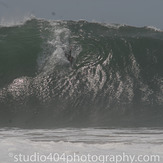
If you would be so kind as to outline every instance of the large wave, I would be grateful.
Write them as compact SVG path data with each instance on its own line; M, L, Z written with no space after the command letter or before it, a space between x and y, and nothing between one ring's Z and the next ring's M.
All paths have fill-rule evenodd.
M0 26L0 122L1 126L38 127L78 126L113 126L117 125L122 126L140 126L163 126L163 32L150 27L144 27L140 28L123 25L110 25L99 23L92 23L85 21L48 21L36 19L31 19L20 25L5 27ZM71 48L73 59L72 65L67 59L65 55Z

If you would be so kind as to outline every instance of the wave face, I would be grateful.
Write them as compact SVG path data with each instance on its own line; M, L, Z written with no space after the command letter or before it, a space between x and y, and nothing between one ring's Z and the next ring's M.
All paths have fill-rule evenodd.
M139 28L127 26L101 24L99 23L91 23L84 21L49 21L34 19L27 21L22 25L7 27L0 27L0 126L7 126L30 127L45 127L72 126L136 126L163 126L163 32L146 27ZM65 56L65 52L69 51L70 47L74 58L72 66Z

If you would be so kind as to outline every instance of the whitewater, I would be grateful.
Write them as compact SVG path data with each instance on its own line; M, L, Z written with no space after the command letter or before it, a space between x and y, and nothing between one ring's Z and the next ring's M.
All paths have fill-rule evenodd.
M11 129L4 128L6 129L1 129L0 142L0 161L4 163L21 162L44 162L48 163L53 162L57 162L61 163L66 162L96 162L101 163L108 162L117 163L121 162L125 163L146 162L162 162L163 158L163 140L162 138L163 134L162 130L154 128L153 129L141 128L133 129L135 128L125 129L121 128L121 129L115 128L117 129L109 128L111 129L83 128L73 128L51 129L53 130L45 129L41 129L25 130L13 128Z

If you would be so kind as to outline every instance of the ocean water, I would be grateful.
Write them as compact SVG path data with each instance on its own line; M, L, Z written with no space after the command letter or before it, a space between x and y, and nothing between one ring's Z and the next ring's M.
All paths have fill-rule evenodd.
M0 125L3 127L21 127L34 128L45 127L80 127L120 126L129 127L131 126L158 127L163 125L163 32L153 27L144 27L138 28L125 25L113 25L83 21L49 21L42 19L32 18L18 24L7 25L5 24L0 26ZM73 63L69 62L65 55L70 49L73 59Z
M163 132L162 128L127 128L129 129L121 128L108 129L86 128L74 128L46 129L28 129L4 128L0 130L0 162L6 163L19 162L35 162L39 163L44 162L48 163L55 162L63 163L64 162L87 162L85 163L92 162L108 162L116 163L123 162L121 163L150 162L163 162ZM155 158L151 156L157 156ZM23 155L20 157L19 155Z
M67 162L65 163L74 162L122 162L126 163L139 162L162 162L163 158L163 129L163 31L159 30L154 27L134 27L125 25L107 24L94 22L80 21L56 21L33 18L28 18L23 22L12 24L0 24L0 163L23 162L37 162ZM74 62L70 63L65 54L71 51ZM151 155L157 155L156 160L152 160Z

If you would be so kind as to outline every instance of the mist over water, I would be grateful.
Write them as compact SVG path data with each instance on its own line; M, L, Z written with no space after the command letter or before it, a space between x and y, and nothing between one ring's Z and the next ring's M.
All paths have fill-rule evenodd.
M27 20L21 24L9 25L0 27L0 47L1 51L0 56L0 122L1 126L32 127L30 128L41 127L48 128L54 127L77 126L93 126L98 127L103 126L107 127L112 126L162 126L163 124L163 63L163 32L153 27L144 27L140 28L123 25L111 25L99 23L93 23L85 21L49 21L34 18ZM67 59L65 55L71 48L73 59L72 65Z

